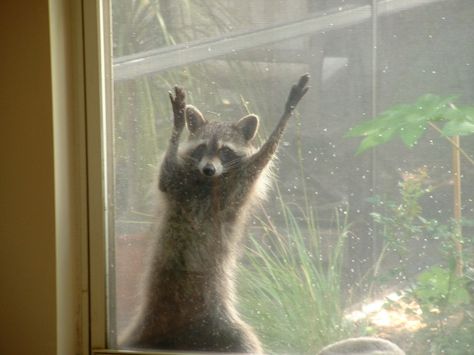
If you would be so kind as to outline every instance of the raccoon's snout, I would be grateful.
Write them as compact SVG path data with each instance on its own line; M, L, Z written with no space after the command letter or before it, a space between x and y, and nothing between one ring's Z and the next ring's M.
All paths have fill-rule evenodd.
M210 177L215 175L216 171L216 169L213 164L209 163L207 163L202 169L202 173L205 175Z
M207 177L216 177L222 174L223 172L223 167L219 159L213 158L204 158L198 165L199 172L203 175Z

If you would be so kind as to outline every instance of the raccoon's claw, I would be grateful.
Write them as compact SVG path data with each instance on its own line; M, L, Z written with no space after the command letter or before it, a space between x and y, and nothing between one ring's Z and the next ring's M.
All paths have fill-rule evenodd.
M183 89L175 85L174 90L174 95L170 90L168 93L174 110L176 108L184 108L185 106L185 93Z
M181 87L175 86L174 91L175 89L175 101L180 104L183 104L184 106L185 98L185 93L183 89Z
M185 93L183 89L175 85L174 90L174 94L170 91L168 92L172 106L174 115L174 127L179 130L184 128L185 122L184 114L186 105L185 100Z
M297 84L293 85L290 92L286 105L286 112L290 113L291 112L292 112L301 99L306 93L309 89L307 85L308 81L309 83L310 76L307 72L306 74L302 75L299 80Z

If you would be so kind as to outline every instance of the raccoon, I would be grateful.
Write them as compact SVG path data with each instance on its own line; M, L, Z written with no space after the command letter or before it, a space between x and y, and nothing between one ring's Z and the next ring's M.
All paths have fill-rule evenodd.
M234 123L208 121L197 108L185 104L185 92L177 86L169 94L174 116L174 122L170 140L160 168L158 185L160 193L162 213L157 228L156 243L152 249L141 305L136 319L120 343L125 348L246 353L261 353L262 349L258 339L250 327L240 317L234 306L234 276L245 224L250 210L263 195L270 165L285 127L295 107L308 90L309 75L305 73L291 89L282 117L266 142L257 150L252 143L259 127L259 118L255 115L248 115ZM186 125L189 132L188 140L180 144L180 138Z
M361 337L357 338L350 338L330 345L324 348L318 355L405 355L405 352L392 342L380 338L372 337Z

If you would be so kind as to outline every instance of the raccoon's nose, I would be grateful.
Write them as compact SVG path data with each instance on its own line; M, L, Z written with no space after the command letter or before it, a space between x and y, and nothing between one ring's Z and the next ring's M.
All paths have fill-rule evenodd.
M209 163L208 163L203 167L202 171L204 175L209 176L209 177L214 175L216 172L216 170L213 164Z

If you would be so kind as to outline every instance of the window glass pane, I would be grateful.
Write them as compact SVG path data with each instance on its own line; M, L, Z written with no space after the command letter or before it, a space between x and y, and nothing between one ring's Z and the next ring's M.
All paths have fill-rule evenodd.
M408 353L469 354L472 350L473 279L472 240L474 157L474 70L474 48L467 39L473 37L474 4L469 0L292 1L112 0L113 111L108 139L110 215L109 256L109 347L128 348L120 339L132 329L146 333L136 348L231 351L235 336L225 332L215 315L201 316L215 309L211 301L234 306L267 353L316 353L326 345L342 339L366 335L392 340ZM193 230L198 236L208 223L224 222L205 205L214 190L224 195L222 187L203 179L204 157L220 162L239 151L236 141L228 144L228 153L193 152L197 168L193 194L187 186L173 194L158 189L160 166L172 133L173 115L168 93L177 84L185 89L187 103L196 106L209 121L234 122L251 112L260 116L255 145L260 148L279 122L291 87L303 73L309 73L311 87L294 112L281 139L269 179L269 194L249 213L247 227L240 223L241 216L225 219L225 227L240 231L245 238L230 247L238 257L235 268L222 261L216 265L194 269L183 254L184 242L193 220L201 221ZM166 247L174 257L186 259L172 276L183 279L155 286L151 280L164 280L163 259L152 258ZM168 303L158 296L181 281L184 292ZM167 219L184 199L193 208L182 214L180 224ZM197 253L219 261L211 245L192 244ZM218 269L217 281L208 288L195 286ZM164 222L178 237L169 240L164 237ZM140 326L136 320L140 312L151 313ZM232 214L232 204L218 209ZM195 306L201 311L182 317ZM211 146L209 135L200 142ZM217 332L222 345L210 336ZM229 138L220 132L219 143ZM180 143L186 145L186 128ZM163 194L169 203L163 211ZM258 192L251 189L245 200ZM243 170L236 176L249 178ZM156 297L161 306L151 306ZM212 287L225 287L221 293ZM210 261L197 258L206 266Z

